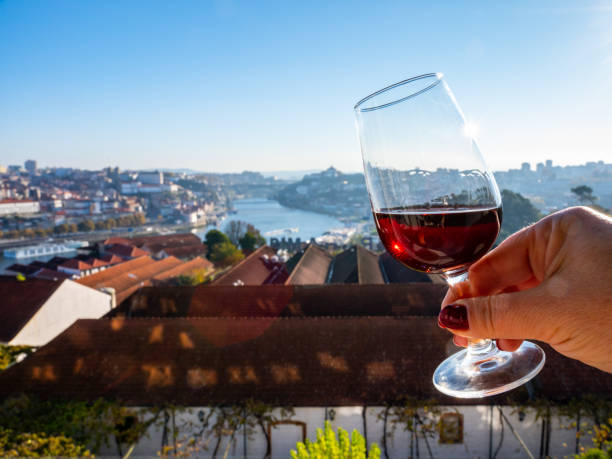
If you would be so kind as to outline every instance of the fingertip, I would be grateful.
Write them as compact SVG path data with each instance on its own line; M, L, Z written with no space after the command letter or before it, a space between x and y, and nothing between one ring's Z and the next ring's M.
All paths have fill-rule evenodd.
M496 341L498 348L504 351L511 352L513 352L517 350L521 345L523 341L524 340L512 339L497 339Z
M453 337L453 342L456 346L461 347L467 347L468 342L467 338L455 335Z

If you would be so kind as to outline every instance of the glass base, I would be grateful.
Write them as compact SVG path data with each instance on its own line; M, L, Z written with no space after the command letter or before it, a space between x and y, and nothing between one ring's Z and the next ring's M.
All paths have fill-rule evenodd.
M545 355L541 348L535 344L526 341L514 352L499 351L493 342L486 341L486 349L481 348L478 353L466 349L456 353L445 360L438 366L433 375L434 386L440 391L447 395L459 398L479 398L499 394L515 388L530 380L540 372L545 362Z

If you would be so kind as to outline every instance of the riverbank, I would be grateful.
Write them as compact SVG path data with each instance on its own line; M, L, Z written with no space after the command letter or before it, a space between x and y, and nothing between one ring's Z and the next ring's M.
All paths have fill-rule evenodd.
M346 224L332 216L310 211L286 207L274 200L261 198L249 198L236 200L232 203L234 212L226 216L219 224L207 226L201 230L194 232L203 239L207 231L214 228L223 230L233 220L244 221L253 225L269 241L271 237L281 238L283 237L300 238L303 242L321 236L327 231L338 228L345 228Z

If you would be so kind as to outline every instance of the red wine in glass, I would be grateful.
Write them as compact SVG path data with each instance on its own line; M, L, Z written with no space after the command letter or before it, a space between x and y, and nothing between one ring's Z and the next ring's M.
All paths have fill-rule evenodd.
M468 266L480 258L491 248L500 230L502 215L501 207L482 209L449 207L421 210L409 208L399 208L385 209L373 213L379 235L387 251L395 258L410 268L429 273L440 273Z

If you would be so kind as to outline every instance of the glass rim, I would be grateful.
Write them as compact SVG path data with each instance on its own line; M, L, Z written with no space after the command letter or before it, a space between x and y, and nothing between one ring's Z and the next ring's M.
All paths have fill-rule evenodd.
M380 109L397 104L421 94L431 89L439 84L442 80L443 74L439 72L434 73L429 73L420 75L403 80L383 88L373 93L358 101L354 106L354 110L360 112L367 112ZM369 100L377 96L386 92L410 83L423 79L432 77L436 79L434 82L424 88L393 101L371 107L359 108L362 105Z

